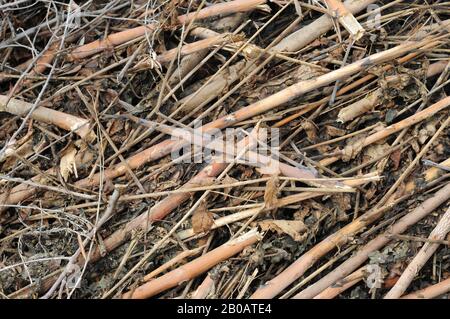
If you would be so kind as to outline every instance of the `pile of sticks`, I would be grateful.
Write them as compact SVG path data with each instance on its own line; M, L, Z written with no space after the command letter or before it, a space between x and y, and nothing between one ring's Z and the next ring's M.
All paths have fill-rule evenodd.
M0 55L0 297L5 298L327 298L432 298L448 296L450 289L449 237L450 227L450 172L449 97L450 4L439 1L316 0L281 0L179 1L115 0L110 2L0 1L1 24Z

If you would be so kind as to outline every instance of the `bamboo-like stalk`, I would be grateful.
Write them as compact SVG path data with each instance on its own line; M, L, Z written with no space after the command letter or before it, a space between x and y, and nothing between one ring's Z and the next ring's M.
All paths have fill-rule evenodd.
M178 55L183 56L187 55L209 48L213 46L218 45L229 42L233 42L233 36L229 34L220 34L215 36L184 45L180 49L176 48L169 50L157 56L157 61L161 63L168 63Z
M192 299L205 299L208 295L214 288L215 283L214 281L208 273L207 275L203 281L198 287L193 294L191 298Z
M435 298L446 293L450 292L450 278L448 278L434 285L429 286L421 290L416 291L410 294L402 296L401 299L430 299Z
M151 297L161 292L171 288L196 277L221 262L240 252L247 247L261 240L262 236L255 229L235 239L230 241L215 249L164 275L142 285L132 291L123 294L122 298L127 299L142 299Z
M143 281L146 282L153 279L153 278L176 264L181 262L185 259L199 253L202 250L198 248L190 250L186 250L180 253L173 258L156 269L152 271L143 278Z
M348 259L338 267L315 283L299 293L294 297L300 299L309 299L314 297L325 289L329 287L338 280L343 278L362 265L368 258L369 254L383 247L391 241L390 234L401 234L409 227L413 225L431 213L450 198L450 183L447 183L443 188L438 191L432 196L426 200L412 211L400 219L385 232L370 241L356 252L356 254Z
M46 123L55 125L65 130L72 131L81 137L92 143L95 138L95 134L89 126L89 120L77 117L73 115L44 107L37 107L31 115L31 118ZM25 116L32 107L32 104L27 102L12 98L8 101L8 97L0 94L0 112L6 112L20 116Z
M379 208L380 204L359 217L335 233L331 235L308 251L282 272L256 291L252 296L254 298L270 298L274 297L302 275L320 258L322 257L332 249L347 242L349 237L360 231L381 217L386 210L391 208L396 204L409 197L411 195L406 195ZM449 119L447 119L428 142L418 155L408 167L403 174L407 174L412 168L421 156L428 150L432 143L439 135L448 124ZM439 200L446 200L450 196L450 192L446 192L436 201L440 203ZM299 297L303 296L301 292L294 297ZM310 285L307 289L313 290ZM356 269L352 268L350 272ZM359 263L356 267L361 265ZM344 276L350 274L346 273Z
M304 94L351 75L362 70L366 67L378 64L384 61L392 59L422 46L425 42L408 42L383 52L377 53L368 57L331 72L310 80L301 81L278 92L266 98L252 104L226 116L222 117L203 126L202 129L205 132L215 129L222 129L230 126L268 111L289 101ZM184 144L177 141L165 140L127 159L127 164L132 170L149 162L160 158L179 148ZM113 179L126 173L126 165L122 163L114 167L104 170L104 178ZM78 181L76 185L80 187L88 187L98 184L100 175L98 173L91 178Z
M384 299L396 299L401 297L415 277L429 259L435 252L439 246L439 243L426 242L404 271L397 282L385 296ZM450 209L449 207L431 233L428 238L432 240L443 240L450 231Z
M361 281L364 277L366 269L366 267L362 267L348 276L338 282L332 286L326 289L316 296L315 295L314 299L332 299L356 284Z
M276 46L276 50L281 51L293 52L298 50L304 47L316 39L323 34L327 32L333 28L333 22L328 15L324 14L313 22L297 31L293 33L284 39ZM353 14L355 14L363 10L368 6L377 0L348 0L343 3L347 10Z
M94 41L76 48L69 54L68 59L75 60L91 56L104 50L111 47L117 46L144 35L153 32L158 26L154 24L147 24L149 25L142 26L111 34L105 39ZM179 16L177 19L180 24L188 23L194 19L201 19L217 15L248 11L252 10L259 5L264 4L267 0L235 0L229 2L216 4L202 9L198 12L191 13Z

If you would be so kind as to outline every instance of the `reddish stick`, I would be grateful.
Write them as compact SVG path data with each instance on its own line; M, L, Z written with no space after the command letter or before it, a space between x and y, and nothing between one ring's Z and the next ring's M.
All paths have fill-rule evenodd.
M263 237L255 229L243 235L236 239L232 240L213 250L174 270L169 272L164 275L144 284L133 291L123 294L123 298L141 299L148 298L196 277L221 262L240 252L245 248L259 241Z

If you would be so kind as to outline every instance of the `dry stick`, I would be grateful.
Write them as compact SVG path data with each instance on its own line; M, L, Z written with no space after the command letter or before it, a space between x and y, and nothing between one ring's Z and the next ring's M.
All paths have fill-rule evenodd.
M253 217L265 211L263 202L255 207L216 219L211 227L211 230L227 225L246 218ZM304 193L297 195L286 196L286 197L279 199L275 206L277 208L279 208L308 199L325 195L327 193L308 192L304 192ZM183 240L196 236L201 236L205 234L196 234L192 228L180 231L177 234L178 237ZM345 183L348 186L355 186L362 185L370 181L376 181L372 176L367 179L363 178L351 180L346 180Z
M42 73L48 66L52 62L58 51L56 46L58 42L56 42L50 45L49 49L45 50L41 57L36 61L36 67L32 70L35 74ZM29 29L14 37L15 38L10 38L0 43L0 49L5 47L10 44L23 38L39 29L44 25L49 26L60 19L58 16L52 19L44 22L42 24ZM89 23L91 24L95 22L105 15L106 12L111 13L111 12L122 8L128 5L127 3L123 3L115 7L111 7L119 1L113 1L108 4L103 8L89 13L92 15L96 15L94 19ZM15 68L21 71L25 71L30 64L33 63L33 58L21 64ZM83 30L78 28L75 33L68 36L65 40L66 43L75 41L76 37L76 33L78 33ZM82 12L81 16L85 15Z
M119 190L115 189L109 200L108 206L103 215L97 222L93 229L88 233L87 238L83 241L82 246L86 246L89 241L93 239L97 232L100 227L109 220L115 210L115 206L120 195ZM58 287L69 272L72 271L72 267L76 264L82 251L82 247L80 247L70 258L68 263L62 272L52 286L45 295L40 298L43 299L47 299L51 297L51 296Z
M306 34L302 32L296 32L281 42L277 49L292 49L299 48L309 43L322 33L328 31L332 26L327 16L323 16L306 27L304 31L309 30L308 36L302 40L302 38ZM164 148L169 148L171 145L170 141L165 141L147 149L129 159L131 169L137 168L147 162L161 157L170 153L170 150L164 150ZM5 199L0 201L9 204L13 204L25 199L32 195L34 192L33 188L24 189L23 185L20 185L13 188L12 193L16 195L13 197L4 194ZM349 3L352 7L348 9L353 10L360 11L373 1L350 1ZM111 178L119 176L123 174L127 171L127 167L123 165L118 167L114 170L106 170L104 174L112 173ZM95 174L93 179L85 179L78 182L78 185L96 185L98 182L99 174Z
M327 32L333 28L333 22L327 14L320 17L313 22L287 37L277 45L274 49L280 51L286 51L291 52L296 51L304 47L313 41L321 35ZM369 5L377 1L375 0L349 0L344 2L344 5L348 11L354 14L358 13L364 9Z
M391 241L389 235L394 234L401 234L409 227L413 225L431 213L450 198L450 183L448 183L443 188L438 191L431 197L426 200L412 211L399 220L384 233L375 238L358 250L354 256L348 259L338 267L317 282L295 296L295 298L302 299L308 299L312 298L330 286L338 280L343 278L348 275L366 261L371 253L382 248Z
M127 299L141 299L148 298L196 277L221 262L240 252L247 247L257 242L262 239L262 235L254 229L236 239L232 240L192 261L164 275L144 284L130 292L123 294L122 298Z
M95 138L95 134L89 127L89 120L77 117L73 115L44 107L38 107L31 113L31 118L36 120L55 125L65 130L72 131L89 142L92 142ZM25 116L34 105L17 99L10 98L7 105L8 97L0 94L0 112L6 112L20 116Z
M385 296L384 299L397 299L404 293L414 278L420 271L439 246L439 244L437 243L426 242L407 267L402 274L399 279L391 289ZM447 210L431 233L428 238L432 240L443 240L450 230L450 207Z
M334 298L349 288L353 286L359 282L363 279L365 275L366 267L362 267L357 270L345 278L337 282L332 286L326 289L313 298L316 299L332 299Z
M209 89L205 91L211 91L208 84L220 74L245 47L245 45L239 48L220 68L213 76L208 79L196 93L202 92L202 87ZM237 69L232 72L230 67L228 71L229 74L224 78L218 79L221 81L218 85L222 87L217 87L216 82L210 83L214 86L211 90L216 93L221 92L228 82L229 81L234 82L232 73L237 74ZM251 42L263 30L284 11L284 9L288 7L289 3L288 3L277 12L244 43L247 44ZM196 105L199 105L192 111L181 120L183 120L191 116L193 112L196 112L210 101L210 97L208 97L209 92L206 92L206 95L199 100L200 96L196 95L195 96L197 100ZM194 122L197 122L205 116L206 112L210 113L212 109L222 102L224 98L229 96L233 90L230 90L223 98L218 101L206 111L201 114ZM192 100L193 95L188 97L188 101L184 102L181 106L171 113L171 117L175 116L186 104L187 102ZM135 144L136 140L140 140L152 132L148 130L138 138L131 144ZM177 88L175 87L166 96L162 102L163 102L170 98ZM158 140L162 135L158 135L152 142ZM246 65L244 60L237 63L239 64ZM282 32L280 38L284 34L284 32ZM212 56L213 52L207 56ZM249 64L253 65L253 62Z
M24 200L33 195L35 191L34 187L29 187L25 184L21 184L13 188L9 194L0 194L0 204L8 205L17 203ZM131 166L126 163L123 163L126 173L130 169L136 168ZM33 182L39 181L43 176L37 175L30 180ZM49 175L54 175L54 171L55 170L51 169L45 172ZM57 111L53 111L48 114L56 114ZM4 210L4 207L0 207L0 212ZM16 100L10 100L10 104L14 102ZM99 179L99 172L95 176ZM37 115L41 115L41 111L39 111ZM34 117L36 113L32 113ZM41 109L46 110L46 107ZM41 108L37 108L38 111Z
M152 279L159 274L163 272L173 266L181 262L185 259L189 257L193 256L201 252L201 250L205 247L202 247L204 246L189 250L186 250L180 253L173 258L148 274L144 276L143 281L146 282Z
M178 84L172 84L173 87L160 102L161 94L159 95L157 103L159 105L161 105L171 98L176 91L198 70L203 65L221 49L221 46L219 46L207 54L203 54L203 50L193 54L198 56L191 55L182 59L179 67L184 68L186 72L188 72ZM150 128L138 136L136 136L140 131L138 128L133 135L132 140L130 141L120 149L120 154L126 151L147 137L153 132ZM233 35L237 34L247 23L248 21L233 32ZM171 113L169 117L175 116L180 110L179 108ZM199 63L194 66L191 65L192 60L196 60L199 59ZM152 144L164 135L160 135L155 138L151 141ZM108 162L115 158L114 154L106 161ZM171 80L172 77L167 80L169 88L170 86ZM207 55L204 59L199 58L198 55L202 56ZM190 60L187 66L186 64L186 60ZM138 108L143 107L138 104ZM185 69L191 69L190 71ZM263 28L259 29L262 30Z
M40 188L59 193L70 195L84 199L95 199L95 195L87 195L83 193L76 192L68 190L58 187L42 184L38 182L31 180L31 181L18 178L11 177L6 175L0 174L0 180L6 180L10 182L14 182L19 183L22 185L26 185L26 187L29 187L35 190Z
M234 42L232 34L221 34L216 36L201 40L181 46L181 49L175 48L158 55L156 60L161 63L167 63L173 60L177 55L183 56L191 54L211 47L229 42ZM236 36L237 41L239 40Z
M86 107L94 118L98 128L105 137L110 146L112 147L115 152L118 152L118 149L106 130L100 122L98 118L98 114L96 112L96 107L98 103L98 100L93 102L95 104L91 105L88 100L86 96L82 93L78 86L75 89L78 95L83 102ZM139 180L131 169L128 167L128 173L131 177L138 188L142 193L147 193L146 189L142 185ZM119 159L126 165L125 158L121 155L119 155ZM97 92L97 100L98 98L98 90Z
M422 157L424 156L431 146L432 144L442 132L446 128L450 122L450 117L448 117L427 143L408 166L406 169L395 182L379 201L377 205L378 206L384 205L388 200L391 200L391 196L393 197L394 193L404 180L412 171L419 162ZM450 101L450 97L446 98ZM403 131L406 132L406 130ZM415 113L418 114L420 113Z
M421 290L416 291L410 294L402 296L401 299L430 299L435 298L448 292L450 292L450 278L447 279L442 281L441 282L434 285L429 286Z
M173 88L171 90L177 90L193 75L193 71L203 64L201 63L208 54L208 50L202 50L181 59L177 68L171 75L167 81L168 86ZM233 30L238 27L243 20L245 15L244 13L239 13L217 20L213 25L223 27L225 26ZM164 99L163 99L162 103L167 100L167 96L172 96L170 91ZM193 36L193 29L188 33Z
M135 229L147 229L150 224L155 221L161 220L175 209L181 205L192 196L193 192L182 192L171 194L153 206L148 213L143 213L130 221L122 228L116 231L103 241L107 251L111 251L123 243ZM205 186L213 184L214 178L223 172L228 165L226 162L215 161L204 168L189 181L179 189L189 189L199 185ZM316 176L308 170L302 169L282 163L277 162L281 172L285 176L297 178L313 178ZM100 258L99 251L95 250L93 260ZM275 161L270 158L259 156L260 159L264 159L270 161ZM250 140L244 139L243 144L247 144Z
M243 56L247 58L252 58L256 60L259 58L258 55L260 52L265 55L270 56L272 53L275 57L299 64L305 65L318 69L325 71L329 71L329 69L316 64L311 63L296 59L291 58L275 51L269 46L268 48L264 49L256 45L251 43L247 43L247 41L239 41L232 44L224 46L224 49L228 49L232 52L236 52L242 46L244 46L244 49L240 51ZM220 35L220 33L214 31L203 27L197 27L191 31L191 35L206 39L215 37Z
M368 95L363 98L355 102L340 110L338 117L338 122L344 123L350 121L359 116L373 109L382 102L383 91L382 89L378 89L368 94ZM433 76L441 72L445 69L447 65L447 61L441 61L430 65L427 71L426 76L428 78Z
M396 235L392 234L390 237L393 239L405 241L409 241L422 242L420 243L427 242L441 244L443 245L450 246L450 241L445 240L441 240L429 239L416 236L402 235Z
M211 277L209 273L208 273L203 281L198 287L193 294L191 298L192 299L205 299L214 288L215 287L215 283L213 279Z
M430 181L435 179L442 175L443 171L443 170L437 167L430 167L430 168L426 170L424 174L424 178L426 181ZM408 183L407 181L405 188L405 192L413 192L417 187L416 183L417 179L412 178ZM438 164L441 166L450 168L450 158L447 159L440 163Z
M318 77L314 79L299 82L268 97L228 115L202 126L202 130L206 131L214 129L222 129L270 110L306 93L353 74L362 70L366 67L371 65L375 65L387 60L392 59L409 51L418 48L426 42L408 42L383 52L377 53L340 69ZM168 154L174 150L179 149L184 144L176 141L166 140L128 158L127 162L132 169L134 169ZM126 173L126 168L122 163L105 171L105 178L112 179ZM82 187L92 186L98 184L99 179L99 175L97 174L91 178L78 181L76 185Z
M325 0L325 2L328 6L331 11L336 14L339 21L352 36L355 41L359 40L363 36L365 32L364 28L362 27L353 15L344 5L340 0Z
M282 299L286 299L288 298L296 291L307 284L320 274L326 269L331 267L334 263L341 259L352 251L354 250L355 246L350 246L345 250L335 255L326 262L319 267L317 268L310 274L304 278L297 284L279 298Z
M150 24L148 25L142 26L111 34L105 39L99 40L86 44L75 49L72 52L68 58L74 60L88 57L111 47L119 45L144 35L148 32L153 32L158 25ZM264 4L267 0L236 0L225 3L216 4L200 10L200 11L179 16L177 19L180 24L187 23L194 19L200 19L222 14L241 12L249 11L252 10L259 5Z

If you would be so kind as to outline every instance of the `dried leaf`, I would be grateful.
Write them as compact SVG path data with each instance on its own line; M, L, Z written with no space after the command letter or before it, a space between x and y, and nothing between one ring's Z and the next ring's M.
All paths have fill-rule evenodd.
M60 171L62 178L63 176L64 181L67 181L69 176L71 173L75 173L75 176L77 176L76 168L76 164L75 157L77 153L77 150L73 144L70 144L69 146L64 149L63 154L60 161Z
M279 183L278 175L276 175L276 174L271 176L271 178L267 181L266 186L264 197L265 208L268 209L272 209L276 207L278 200L278 196L277 198Z
M386 154L390 148L390 146L386 143L382 143L384 144L375 144L371 145L364 150L364 155L368 157L370 161L371 160L374 159Z
M331 137L337 137L342 136L346 134L346 131L342 129L337 128L333 126L328 125L324 128L326 128L326 133Z
M342 160L345 162L347 162L354 158L360 153L363 148L363 140L359 140L352 144L348 144L343 150Z
M296 241L301 241L305 239L307 234L306 235L307 228L303 222L298 220L264 220L260 222L259 221L259 225L263 231L270 230L275 231L279 234L286 234L293 238Z
M317 129L315 125L310 121L305 121L301 124L307 135L308 140L311 142L316 142L317 140Z
M214 220L211 212L208 211L205 203L202 203L198 208L193 215L191 220L193 229L195 234L201 233L208 232L211 228L214 223Z
M390 159L392 160L393 164L393 170L397 170L399 166L401 158L401 150L399 149L390 154Z
M428 138L434 135L436 131L436 127L435 124L437 123L429 122L424 128L419 131L418 136L419 134L418 139L420 144L425 144Z

